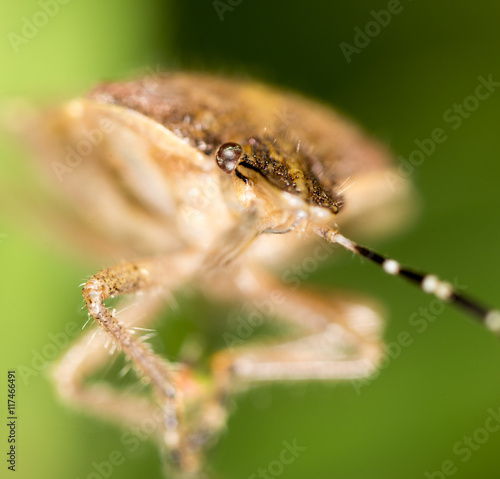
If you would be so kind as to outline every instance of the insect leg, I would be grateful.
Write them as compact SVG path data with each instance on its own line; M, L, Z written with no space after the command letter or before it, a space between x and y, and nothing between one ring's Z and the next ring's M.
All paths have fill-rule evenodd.
M357 380L367 377L375 371L382 357L383 349L380 337L382 320L381 315L375 308L348 298L331 299L308 291L292 291L267 276L251 274L252 278L239 281L241 298L255 304L271 301L275 309L266 309L271 315L290 324L301 331L284 342L252 345L252 343L222 350L213 358L213 372L217 388L213 399L206 402L205 428L215 430L218 424L210 422L210 418L219 418L219 423L224 425L223 415L227 414L225 403L228 394L243 390L253 385L267 381L328 380ZM215 413L218 405L219 413Z
M100 331L91 330L76 341L71 346L52 369L52 376L60 397L72 405L123 425L142 427L153 415L155 408L146 397L134 397L129 394L125 395L104 383L88 384L85 380L110 360L109 336ZM120 303L119 308L122 312L119 317L120 323L129 328L142 326L152 319L165 302L162 296L157 294L148 294L139 300L135 298L125 304Z
M132 363L137 372L151 383L161 414L162 423L159 427L162 444L166 447L170 461L179 470L194 470L198 468L198 457L192 454L185 445L185 433L183 425L184 390L190 382L188 375L182 365L169 363L152 351L148 344L135 335L132 328L117 318L115 313L105 306L105 301L111 297L137 293L153 293L176 288L190 278L198 265L198 260L188 254L178 255L120 264L103 270L91 278L83 287L83 294L89 313L94 319ZM151 414L154 409L153 404L139 413L135 420ZM113 395L101 388L101 400L112 401ZM119 407L115 407L114 416L123 415L118 412Z
M251 381L317 379L354 379L368 376L375 370L382 356L382 345L380 337L382 320L379 312L364 303L342 298L332 299L305 290L293 291L275 284L271 290L281 294L279 304L275 304L274 316L300 328L301 332L285 343L266 346L243 347L239 350L222 352L215 364L231 364L231 373L245 380ZM266 293L253 291L252 297L264 298Z

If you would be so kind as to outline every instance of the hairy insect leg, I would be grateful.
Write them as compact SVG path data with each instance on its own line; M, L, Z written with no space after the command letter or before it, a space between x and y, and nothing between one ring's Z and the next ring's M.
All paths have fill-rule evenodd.
M170 363L154 353L146 342L136 335L130 321L133 316L133 311L126 315L128 319L124 321L106 307L105 301L111 297L137 293L144 293L147 299L156 293L168 291L176 288L192 276L199 261L189 254L170 256L121 264L103 270L91 278L83 287L83 295L90 314L106 334L131 362L138 374L150 383L157 403L156 410L154 404L147 405L130 420L136 423L156 413L159 407L160 414L153 416L161 419L158 432L161 436L160 441L164 445L175 468L188 471L198 469L199 457L191 455L185 445L185 434L183 423L184 391L192 389L193 383L190 379L189 372L179 364ZM99 358L91 358L91 367L82 366L82 359L75 360L74 355L84 354L85 343L80 343L74 351L70 351L60 367L57 375L61 377L66 372L73 373L73 379L83 381L82 374L90 371L98 365ZM106 403L108 409L115 409L109 416L118 418L126 414L135 402L135 398L124 399L117 404L111 404L117 395L104 387L99 390L97 399L101 403L90 407L94 409ZM88 404L92 403L92 391L79 394L79 400ZM160 305L152 303L147 309L146 313L153 313ZM91 347L95 350L104 345L103 340ZM150 318L152 314L145 314L142 325ZM61 388L68 392L64 384ZM102 357L102 348L98 355Z
M60 397L72 405L83 409L108 420L112 420L122 425L141 427L152 417L155 410L149 399L143 396L133 396L129 393L125 395L105 383L89 384L85 380L107 363L110 358L110 337L101 330L91 330L76 341L62 357L54 367L52 371L52 375ZM120 303L118 308L122 311L119 317L120 323L128 328L133 328L144 326L154 318L156 314L165 303L164 296L154 293Z

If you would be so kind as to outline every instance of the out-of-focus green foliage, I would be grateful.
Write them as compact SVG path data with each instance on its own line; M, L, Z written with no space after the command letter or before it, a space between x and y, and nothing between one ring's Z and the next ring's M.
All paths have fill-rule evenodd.
M191 68L250 76L298 90L338 107L391 147L406 168L410 157L420 161L410 174L422 197L421 217L415 227L396 236L370 245L402 261L453 280L487 302L500 306L498 196L500 139L497 128L500 112L500 93L493 82L488 98L473 100L481 78L500 82L499 33L500 4L493 2L368 1L354 2L267 2L263 0L180 1L176 2L90 1L33 0L4 4L0 18L1 101L22 98L45 105L78 95L99 81L164 68ZM281 474L289 479L306 477L352 479L448 477L430 472L444 469L455 478L496 478L500 476L500 431L487 431L484 424L496 426L500 402L500 343L452 308L441 309L431 298L344 253L338 262L322 264L307 280L324 288L356 290L379 300L388 310L387 340L392 355L378 377L357 388L350 384L306 384L260 388L239 398L227 432L210 454L210 465L224 477L248 478L278 458L285 440L307 448ZM14 205L3 201L0 228L0 295L2 307L2 367L18 369L19 456L17 478L96 478L97 466L118 450L126 458L109 476L115 478L159 477L160 463L156 449L147 442L131 453L120 440L121 430L61 406L48 379L47 364L60 349L55 338L71 323L81 327L85 321L78 285L101 265L69 259L6 213ZM2 176L20 184L29 167L11 141L1 142ZM203 315L204 307L183 302L187 312L177 311L162 334L184 335L191 315ZM445 131L446 140L432 148L419 146L437 127ZM427 148L423 156L414 151Z

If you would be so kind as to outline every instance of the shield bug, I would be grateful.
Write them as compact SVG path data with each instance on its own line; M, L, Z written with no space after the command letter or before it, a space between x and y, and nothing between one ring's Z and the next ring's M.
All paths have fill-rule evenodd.
M419 273L358 244L341 233L346 228L368 228L380 232L401 220L412 191L408 181L400 180L395 188L389 188L386 176L395 170L389 154L334 111L294 94L273 89L254 82L223 79L206 75L178 73L100 85L87 95L46 113L38 120L32 142L65 193L78 236L89 254L93 249L110 252L122 261L95 274L82 287L88 312L105 334L89 333L68 350L55 369L54 377L60 394L73 403L109 419L138 426L154 419L153 434L166 452L173 475L189 478L203 469L203 453L225 426L228 413L227 400L230 394L265 381L328 380L365 378L376 369L383 352L380 334L381 314L369 303L344 297L333 300L301 287L290 289L270 272L296 261L317 237L330 245L338 245L379 265L388 274L402 276L425 291L472 314L494 332L500 331L500 315L468 298L434 275ZM141 331L164 306L163 294L178 292L190 282L210 296L227 301L266 302L269 314L295 327L293 335L265 345L244 344L219 351L212 359L210 371L203 380L192 364L170 362L153 351ZM154 399L121 394L106 385L85 382L109 357L105 345L110 342L122 351L139 374L151 385ZM106 299L129 296L120 315L105 305Z

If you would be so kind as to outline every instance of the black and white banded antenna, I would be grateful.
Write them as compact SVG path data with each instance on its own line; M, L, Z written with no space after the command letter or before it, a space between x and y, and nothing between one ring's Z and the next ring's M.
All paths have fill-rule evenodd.
M491 331L500 336L500 311L484 307L483 305L455 290L449 282L443 281L433 274L426 274L418 272L403 266L396 260L388 258L373 251L357 244L339 233L337 230L317 226L313 228L315 233L326 240L331 243L336 243L348 250L377 264L388 274L402 277L421 288L425 292L433 295L443 301L454 304L455 306L471 315Z

